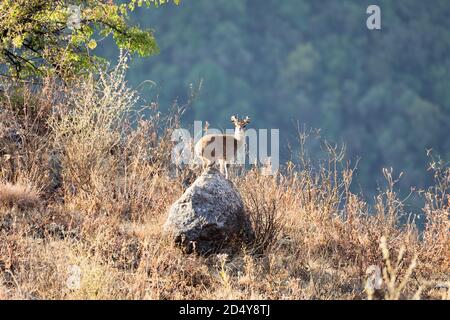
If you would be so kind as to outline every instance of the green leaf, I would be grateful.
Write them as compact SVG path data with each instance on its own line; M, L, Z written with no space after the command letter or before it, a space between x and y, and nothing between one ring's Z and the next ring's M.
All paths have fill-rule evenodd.
M93 50L94 49L97 47L97 42L95 40L91 39L88 43L87 45L89 49Z

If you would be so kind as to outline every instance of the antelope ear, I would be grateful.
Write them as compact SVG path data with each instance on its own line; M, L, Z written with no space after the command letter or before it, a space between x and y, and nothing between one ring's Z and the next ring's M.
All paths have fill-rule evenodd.
M236 116L232 115L234 116L231 116L230 121L233 123L235 123L237 120Z
M247 115L246 117L243 121L247 124L250 123L250 119Z

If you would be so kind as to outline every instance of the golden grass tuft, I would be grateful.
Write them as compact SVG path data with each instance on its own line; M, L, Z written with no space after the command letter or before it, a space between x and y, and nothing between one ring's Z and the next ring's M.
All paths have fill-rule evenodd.
M13 184L8 182L0 182L0 206L9 207L17 207L21 209L29 209L37 207L41 204L38 193L31 185L27 184L17 183Z

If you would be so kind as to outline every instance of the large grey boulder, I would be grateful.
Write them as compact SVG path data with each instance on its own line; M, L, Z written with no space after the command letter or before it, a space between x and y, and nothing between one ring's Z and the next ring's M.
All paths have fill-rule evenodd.
M171 207L164 228L164 232L187 253L195 251L201 254L216 252L220 249L226 248L233 243L241 244L252 240L253 234L248 217L245 212L243 202L239 193L231 181L227 180L217 169L211 167L204 171Z

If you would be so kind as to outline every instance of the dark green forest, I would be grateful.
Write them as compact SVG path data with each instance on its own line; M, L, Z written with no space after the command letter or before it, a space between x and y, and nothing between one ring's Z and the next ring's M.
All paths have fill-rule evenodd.
M296 152L297 120L301 127L321 129L321 136L331 142L346 145L346 158L354 163L359 159L355 188L367 190L364 194L369 195L382 183L382 167L394 167L394 174L404 173L400 182L403 191L408 192L410 186L426 187L432 180L432 175L425 173L430 160L426 151L432 148L434 156L440 156L444 162L450 160L450 19L450 2L444 0L422 1L345 1L339 0L315 1L285 0L281 1L233 0L214 1L208 0L183 0L179 6L169 5L161 8L137 9L130 18L138 26L152 28L160 50L158 55L147 58L136 57L132 60L129 76L130 84L138 86L167 109L176 100L180 105L187 101L191 90L201 87L195 101L184 114L183 122L188 126L195 120L206 120L214 127L229 128L229 116L234 113L250 116L253 120L252 126L258 128L280 128L282 160L290 159L292 151ZM381 7L381 30L369 30L366 26L366 9L372 3ZM97 53L109 58L116 56L119 50L105 39L96 49ZM320 153L320 146L311 146L312 157Z

